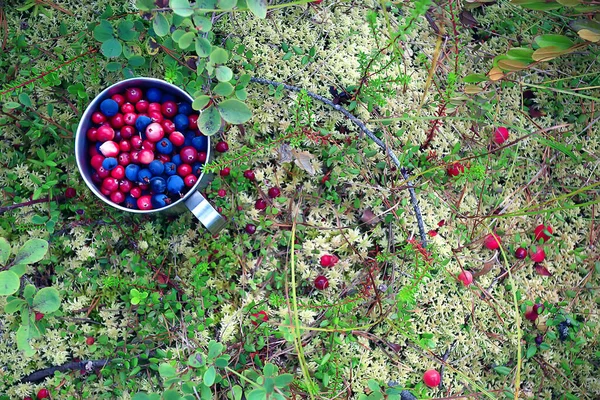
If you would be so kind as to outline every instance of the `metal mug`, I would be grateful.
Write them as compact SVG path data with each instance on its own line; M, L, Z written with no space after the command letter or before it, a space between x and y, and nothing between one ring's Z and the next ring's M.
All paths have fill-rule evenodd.
M183 90L165 81L153 78L139 77L121 81L110 86L93 99L84 112L78 126L75 138L75 150L77 166L82 177L86 184L95 195L109 205L122 211L141 214L148 214L158 212L172 214L180 214L187 209L192 212L205 227L214 235L224 228L226 221L209 203L199 190L207 186L213 175L202 172L196 184L180 199L160 209L146 210L135 210L126 208L111 201L103 195L91 180L92 170L88 153L88 147L87 130L92 126L91 115L98 110L101 102L115 94L122 93L129 87L136 87L143 89L156 88L174 96L181 101L193 102L193 98ZM211 144L210 137L208 136L207 163L211 160Z

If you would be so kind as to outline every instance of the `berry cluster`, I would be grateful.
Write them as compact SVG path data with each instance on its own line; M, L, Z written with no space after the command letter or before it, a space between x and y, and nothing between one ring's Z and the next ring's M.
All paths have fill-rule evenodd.
M197 124L198 114L193 113L190 103L183 101L178 102L175 97L156 88L151 88L143 92L140 88L130 87L121 94L116 94L100 103L99 110L93 113L91 119L94 124L86 133L89 145L88 153L91 158L90 163L94 170L91 177L102 193L113 202L131 209L149 210L162 208L184 196L197 182L207 158L209 139L199 131Z
M320 265L323 267L327 267L331 268L339 262L339 258L334 255L326 254L320 257ZM329 286L329 282L327 278L323 275L318 275L314 282L315 288L319 290L325 290Z

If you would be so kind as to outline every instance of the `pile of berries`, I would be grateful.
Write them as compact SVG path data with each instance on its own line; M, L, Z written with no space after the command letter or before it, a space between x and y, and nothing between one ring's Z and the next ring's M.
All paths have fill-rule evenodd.
M140 88L130 87L121 94L116 94L100 103L99 109L93 113L91 119L94 125L86 132L89 146L88 151L93 172L91 178L98 187L101 193L115 203L131 209L149 210L162 208L181 198L196 184L206 162L209 142L208 138L199 131L197 124L198 114L194 113L190 104L156 88L150 88L143 92Z

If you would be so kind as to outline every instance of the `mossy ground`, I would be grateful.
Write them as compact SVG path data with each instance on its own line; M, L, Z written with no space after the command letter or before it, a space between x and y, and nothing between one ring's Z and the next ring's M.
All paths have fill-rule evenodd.
M371 110L359 105L353 113L377 130L412 171L426 227L438 233L429 235L431 262L406 241L419 234L403 179L383 154L337 111L293 93L276 100L265 87L250 85L248 103L255 115L243 130L232 126L221 135L229 144L230 178L216 177L205 193L231 222L218 238L211 237L190 215L141 217L117 213L98 201L80 180L73 154L73 131L87 102L107 86L123 78L123 72L106 72L107 59L94 51L1 98L13 102L22 91L32 98L35 111L17 110L2 113L0 186L4 188L2 205L24 202L45 182L56 179L56 185L41 192L52 200L2 213L0 234L17 246L33 236L50 240L49 257L31 270L26 279L40 287L50 285L62 292L61 311L44 319L45 335L32 343L37 354L25 359L14 344L18 316L3 314L0 324L0 393L17 399L48 386L57 398L129 398L138 391L160 391L160 377L146 369L127 379L131 366L116 366L96 375L60 374L40 384L21 384L17 381L31 372L74 359L130 358L144 342L149 350L173 350L172 359L182 358L214 339L226 345L239 371L258 367L250 352L296 375L295 392L306 391L296 351L284 334L292 319L290 245L293 218L296 222L295 270L298 315L303 331L303 349L307 367L323 398L358 398L374 379L383 388L394 382L426 397L491 395L502 399L504 390L514 391L517 344L528 350L539 333L549 346L523 361L520 376L522 398L559 398L567 394L590 399L600 396L598 304L597 229L595 206L579 206L597 197L598 167L598 128L584 129L595 117L592 100L541 90L535 91L535 103L546 115L531 119L524 108L525 86L571 76L565 87L590 84L579 76L596 67L587 52L556 60L489 86L479 95L465 96L460 78L471 73L487 73L493 56L506 50L515 29L525 44L545 29L538 14L518 15L520 9L504 1L475 13L483 30L509 29L482 42L472 39L473 31L458 26L459 36L446 42L425 102L421 107L437 37L423 18L418 20L404 42L401 63L387 50L376 62L377 80L371 95L384 94ZM344 88L360 84L366 64L388 38L384 14L379 12L374 25L367 24L367 14L376 4L325 1L319 7L298 6L273 12L265 22L242 13L221 16L214 29L252 52L253 75L296 85L328 97L330 86ZM0 55L5 91L98 46L87 30L110 4L116 16L135 11L131 5L109 0L80 5L56 0L61 9L46 6L47 15L4 8L10 39L24 34L28 45ZM546 246L548 277L537 274L531 262L514 259L514 248L531 245L533 228L541 223L551 224L556 234ZM191 73L161 52L133 74L163 78L186 87ZM500 125L509 126L514 145L464 162L470 167L461 177L448 178L445 164L491 149L490 135ZM278 144L286 142L313 155L314 177L290 163L279 164ZM454 342L444 373L444 389L426 389L420 382L424 370L440 367L440 358ZM563 316L580 323L566 342L559 341L550 322ZM129 302L133 288L160 296L160 303L141 311ZM493 230L501 236L507 258L482 248L481 239ZM281 187L282 196L265 211L254 210L254 202L273 186ZM426 151L417 149L426 140L442 104L456 119L442 119ZM526 306L547 301L547 310L534 325L523 317ZM307 64L299 54L283 61L282 43L315 53ZM465 288L454 278L463 268L475 272L475 285ZM341 261L330 270L319 266L320 255L335 253ZM539 136L567 145L577 160L539 140ZM323 292L313 289L312 281L323 273L331 285ZM265 309L270 321L255 327L249 315ZM370 225L360 219L367 208L381 219ZM506 267L517 264L510 279L494 282ZM70 200L61 197L66 187L76 187L78 196ZM246 167L255 170L256 185L241 176ZM406 84L386 83L400 73L407 75ZM243 232L247 222L260 227L254 236ZM394 29L407 23L401 16L391 15ZM54 153L54 166L35 163ZM36 223L36 216L50 217L53 226ZM147 56L148 47L143 42L136 51ZM85 344L88 336L97 338L93 346ZM287 134L277 145L264 145ZM497 372L499 366L509 367L506 374ZM220 188L226 189L226 197L217 197ZM383 123L379 119L409 117ZM253 152L238 157L243 147ZM455 40L461 53L452 53ZM83 84L81 95L72 87ZM214 397L227 395L223 388Z

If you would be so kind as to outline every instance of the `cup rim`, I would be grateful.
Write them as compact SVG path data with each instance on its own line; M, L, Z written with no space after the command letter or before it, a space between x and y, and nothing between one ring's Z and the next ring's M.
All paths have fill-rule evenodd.
M155 83L162 89L168 88L169 92L177 97L187 101L193 104L193 97L184 90L175 85L161 79L149 77L135 77L116 82L106 88L92 99L84 111L78 125L75 137L75 152L77 167L79 172L89 189L101 200L110 206L129 213L146 214L165 211L184 203L198 188L206 175L204 168L198 178L196 184L192 187L178 200L164 207L148 210L130 209L115 203L105 196L91 180L91 176L87 176L84 172L82 167L83 163L89 163L89 159L81 159L80 154L80 146L84 147L83 151L87 154L88 144L87 134L82 127L91 124L86 122L91 120L91 116L97 109L101 101L116 93L110 93L114 88L118 87L120 93L127 88L136 86L141 83L146 85ZM207 158L204 165L208 164L211 158L211 140L210 136L206 136L208 140Z

